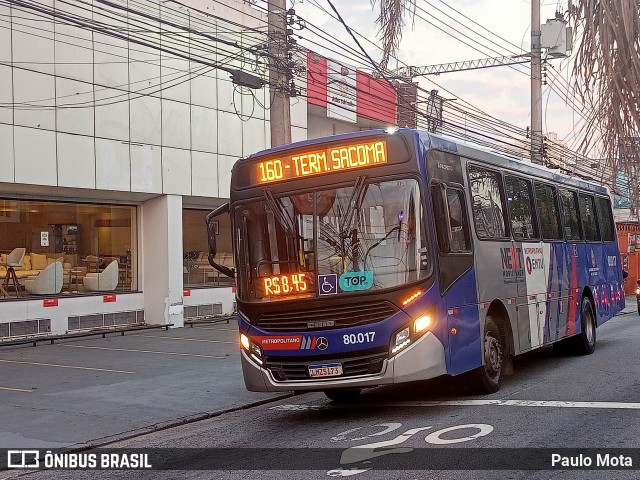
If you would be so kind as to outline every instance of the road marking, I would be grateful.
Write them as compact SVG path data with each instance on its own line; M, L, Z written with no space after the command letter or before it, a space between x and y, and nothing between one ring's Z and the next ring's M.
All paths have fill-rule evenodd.
M0 386L0 390L9 391L20 392L24 392L29 393L33 392L33 389L25 389L14 387L4 387Z
M72 348L77 348L94 349L112 351L122 351L127 352L146 353L168 355L201 357L206 358L223 359L228 357L222 356L216 356L200 354L183 353L171 352L166 352L143 350L132 349L114 348L93 346L73 345L64 345L58 344L59 347Z
M37 362L20 361L12 360L8 360L0 359L0 362L8 363L12 363L33 365L55 367L62 368L81 369L83 370L100 371L117 373L132 374L137 373L132 371L127 371L108 369L93 367L88 367L68 365L57 364L53 364Z
M202 339L186 338L166 336L146 335L140 334L135 335L128 335L130 336L134 336L150 338L168 339L173 340L195 341L196 342L220 343L236 345L240 343L236 341L226 341L212 340Z
M640 403L610 402L564 401L522 400L489 400L471 399L469 400L430 401L395 402L375 403L358 403L358 408L381 408L386 407L390 408L403 407L427 407L450 406L503 406L526 407L565 408L608 409L621 409L640 410ZM283 411L310 410L330 408L334 409L338 406L332 405L304 405L288 404L271 407L269 409Z

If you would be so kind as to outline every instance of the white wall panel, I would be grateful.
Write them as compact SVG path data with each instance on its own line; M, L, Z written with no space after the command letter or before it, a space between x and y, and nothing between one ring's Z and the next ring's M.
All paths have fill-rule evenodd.
M146 95L130 101L130 108L131 124L130 128L131 142L157 145L161 145L161 100L158 98L153 98Z
M129 141L129 107L126 93L121 92L111 89L107 91L102 91L100 96L105 98L99 102L96 94L95 123L95 133L96 137L100 137L125 141ZM106 97L116 97L111 99L106 99Z
M96 108L95 114L96 122L95 128L97 137L129 141L129 108L128 104L129 74L128 65L126 61L128 57L127 42L100 34L94 34L96 41L108 44L100 46L96 45L94 73ZM108 21L108 17L94 13L94 17L99 21ZM125 21L115 23L115 26L126 27L126 16ZM110 23L114 23L112 19Z
M230 155L239 157L242 156L242 120L234 113L229 113L221 111L218 111L218 153L226 155Z
M13 105L13 90L12 69L10 66L0 65L0 105ZM6 123L13 124L13 107L8 108L0 106L0 123ZM10 62L10 55L8 60L3 60L4 56L0 52L0 61L5 61ZM3 39L0 36L0 49L1 47L1 43ZM0 35L2 34L2 30L0 27Z
M28 103L35 106L32 110L14 109L15 124L20 125L53 130L55 129L55 112L52 108L55 104L55 84L54 77L42 73L38 73L14 68L13 85L15 103Z
M186 149L190 148L190 105L168 100L162 99L162 146L182 148Z
M57 124L58 131L94 136L94 123L93 90L91 83L78 82L59 77L56 77L56 86ZM72 74L70 66L65 65L68 75L60 74L69 77L91 77L93 72L92 66L88 65L76 65Z
M2 24L3 28L0 28L0 61L5 62L11 62L11 48L12 44L11 39L11 30L9 26L11 10L9 6L2 4L0 7L0 19L2 19Z
M242 123L243 139L243 146L242 155L245 156L255 153L266 148L266 140L265 135L264 120L258 119L250 119Z
M192 195L196 196L211 197L218 197L218 166L217 155L209 153L195 152L192 152Z
M308 139L307 134L307 129L305 128L298 127L292 126L291 131L291 138L292 142L296 142Z
M234 108L234 94L235 86L231 81L227 79L229 75L225 72L220 71L218 80L217 81L217 103L220 110L227 112L233 112L235 115L236 108ZM237 110L241 111L241 104L237 104Z
M191 156L189 150L185 150L163 147L162 150L162 166L163 188L163 193L167 194L186 195L191 195Z
M212 152L217 152L217 110L191 105L191 121L192 149L197 151Z
M129 145L121 141L96 138L95 142L96 146L96 188L100 189L126 191L130 191L130 170Z
M191 81L191 100L192 104L211 108L215 109L217 105L217 92L216 90L217 86L216 71L214 70L205 75L194 76ZM192 68L196 64L192 63Z
M38 129L31 128L27 128L16 126L14 132L15 164L15 182L22 183L40 185L57 185L56 155L56 146L55 133Z
M131 154L131 190L135 192L139 192L162 193L162 173L161 150L160 146L132 144L130 148Z
M130 133L132 142L146 143L157 145L161 145L161 103L159 90L161 89L160 68L160 57L157 52L142 46L136 46L137 51L130 51L132 61L129 66L130 87L132 91L130 106L130 118L131 124ZM159 36L152 40L158 42Z
M221 198L229 198L230 194L231 172L233 166L238 159L237 157L226 156L224 155L218 155L218 178L219 192L218 196Z
M3 152L0 155L0 182L14 182L14 159L13 136L14 127L11 125L0 124L0 152Z
M161 64L161 73L163 88L161 93L162 98L188 103L190 102L190 84L188 80L189 76L189 61L173 57L167 57L163 56ZM178 46L170 43L168 48L187 51L188 46ZM186 32L182 31L177 35L187 37Z
M58 176L58 186L85 188L95 188L96 178L96 171L95 148L93 136L70 135L62 133L57 133Z
M290 102L291 124L294 126L306 128L307 124L307 102L306 98L302 97L295 97L291 98Z

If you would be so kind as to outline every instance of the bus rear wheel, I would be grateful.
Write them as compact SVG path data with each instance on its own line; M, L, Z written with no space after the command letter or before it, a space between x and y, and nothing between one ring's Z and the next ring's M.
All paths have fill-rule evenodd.
M470 372L468 379L470 386L475 393L482 394L487 394L494 393L500 390L504 368L505 348L503 337L493 317L487 316L485 321L483 343L483 366L480 367Z
M357 401L361 392L361 389L333 389L331 390L325 390L324 393L329 399L337 403L349 403Z
M596 321L593 306L589 298L583 296L581 307L581 324L582 332L572 339L573 343L572 346L575 353L582 355L590 355L595 351L596 337Z

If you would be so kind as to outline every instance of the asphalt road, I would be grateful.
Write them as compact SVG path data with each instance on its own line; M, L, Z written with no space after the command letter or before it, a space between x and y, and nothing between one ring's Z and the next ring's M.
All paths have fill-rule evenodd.
M42 471L29 474L25 478L194 479L324 479L339 476L359 479L636 479L640 477L640 317L634 313L617 317L597 330L597 349L592 356L558 357L549 347L518 357L514 363L515 370L497 394L480 397L470 395L463 385L449 379L373 389L364 393L359 404L336 405L320 394L305 394L112 444L112 448L163 448L167 458L162 459L185 470L151 471ZM617 456L617 449L632 448L633 469L597 470L584 466L578 470L551 466L552 454L566 449L580 449L596 463L595 449ZM494 459L529 466L542 447L542 459L550 466L545 470L464 470L463 466L475 456L485 463ZM234 464L255 465L256 470L188 470L211 459L219 465L225 460ZM458 470L417 470L417 466L433 458L446 459L462 467ZM216 448L207 452L190 450L195 448ZM279 448L268 453L261 448Z

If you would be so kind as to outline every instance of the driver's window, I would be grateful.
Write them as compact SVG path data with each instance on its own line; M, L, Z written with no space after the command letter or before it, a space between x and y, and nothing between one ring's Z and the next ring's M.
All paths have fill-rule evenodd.
M462 190L444 187L444 185L434 184L431 188L434 217L439 248L442 253L465 253L471 251L471 245L468 222L465 207L464 194Z

